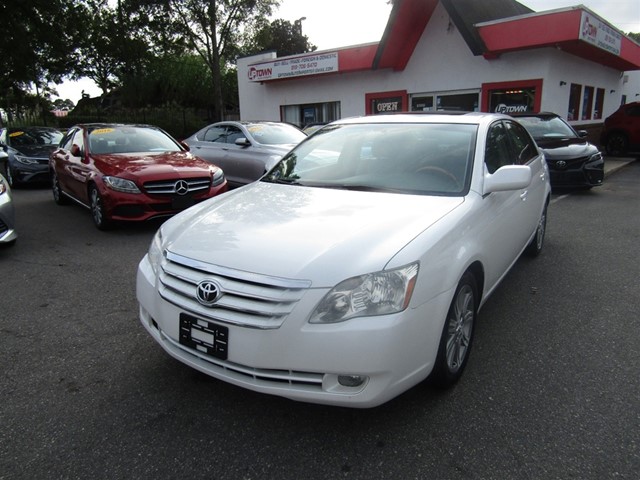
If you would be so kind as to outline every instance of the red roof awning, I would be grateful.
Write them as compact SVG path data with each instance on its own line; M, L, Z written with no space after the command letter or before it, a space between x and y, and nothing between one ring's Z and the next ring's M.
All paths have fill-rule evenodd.
M562 10L557 10L479 24L476 26L486 47L484 55L487 58L494 58L504 53L536 48L554 47L577 56L621 71L636 70L640 69L640 45L611 27L586 8L580 6ZM619 37L619 53L608 51L584 39L584 18L591 19L592 23L604 24L603 28L610 30L613 37Z

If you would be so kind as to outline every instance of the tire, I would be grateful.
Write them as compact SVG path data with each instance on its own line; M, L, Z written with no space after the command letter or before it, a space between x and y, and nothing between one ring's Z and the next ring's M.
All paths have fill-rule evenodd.
M462 375L468 360L473 338L477 313L477 306L479 302L477 284L474 275L467 271L462 277L457 287L444 324L434 368L430 378L435 385L442 388L448 388L457 382Z
M111 222L107 218L105 213L103 199L95 185L91 185L89 188L89 195L90 207L92 218L96 227L100 230L107 230L111 227Z
M625 134L619 132L615 132L608 135L605 147L607 154L612 155L623 155L627 153L628 147L628 140Z
M544 239L546 231L547 213L547 205L545 205L542 213L534 236L529 244L526 248L524 252L526 256L533 257L537 257L541 252L543 248L544 244Z
M52 190L53 198L56 204L61 205L65 205L69 203L68 199L63 193L56 174L53 171L51 175L52 183Z

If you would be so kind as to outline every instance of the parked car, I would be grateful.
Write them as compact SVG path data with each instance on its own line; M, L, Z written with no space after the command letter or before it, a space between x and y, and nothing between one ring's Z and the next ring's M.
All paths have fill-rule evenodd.
M58 145L63 135L60 130L49 127L13 127L0 129L0 146L8 155L6 172L6 178L12 187L23 183L32 182L48 183L50 179L49 172L49 155Z
M137 292L141 322L154 340L176 359L211 376L248 389L304 401L352 407L371 407L381 404L430 376L436 383L447 387L459 379L468 360L478 311L523 251L536 256L542 251L550 192L549 175L544 157L527 131L507 115L473 113L465 115L386 115L339 120L304 140L257 182L201 204L163 223L137 270Z
M139 221L172 215L197 203L226 191L227 185L223 172L220 168L194 156L181 144L159 128L147 125L95 124L73 126L63 138L58 149L53 152L50 159L54 200L60 205L72 200L90 209L94 223L100 229L106 229L115 221Z
M602 154L596 146L586 140L587 132L583 130L577 131L561 117L555 113L544 112L540 113L530 113L512 114L529 132L543 152L550 170L552 187L575 188L589 188L601 185L604 179L604 160Z
M228 121L215 123L204 128L184 140L197 155L220 166L224 171L229 184L235 187L247 184L256 180L274 166L285 154L306 137L302 131L288 123L270 122L236 122Z
M15 228L15 215L12 197L11 189L5 177L0 172L0 245L10 245L14 244L17 238L17 234ZM0 150L0 163L1 165L8 155L3 151Z
M611 155L624 155L632 151L640 151L640 102L632 102L621 106L617 111L605 119L604 126L601 135L601 143L604 147L606 152Z

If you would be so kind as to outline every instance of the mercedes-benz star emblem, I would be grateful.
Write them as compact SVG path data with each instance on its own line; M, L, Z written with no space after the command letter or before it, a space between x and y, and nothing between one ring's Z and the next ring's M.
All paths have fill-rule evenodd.
M204 280L199 283L196 289L196 296L199 303L205 306L212 306L218 299L220 295L220 288L215 282L208 280Z
M187 194L189 190L189 186L187 182L183 180L180 180L175 183L174 187L175 191L178 195L183 195Z

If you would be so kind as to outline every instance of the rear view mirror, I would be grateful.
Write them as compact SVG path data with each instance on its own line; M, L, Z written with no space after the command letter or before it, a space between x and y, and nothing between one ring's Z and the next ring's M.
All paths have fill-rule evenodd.
M82 153L80 148L77 144L73 144L71 147L70 152L72 155L77 157L81 156L81 152Z
M508 165L500 168L492 174L485 175L484 184L484 189L483 194L486 195L492 192L515 190L526 188L531 182L532 176L532 172L530 167L525 165Z

